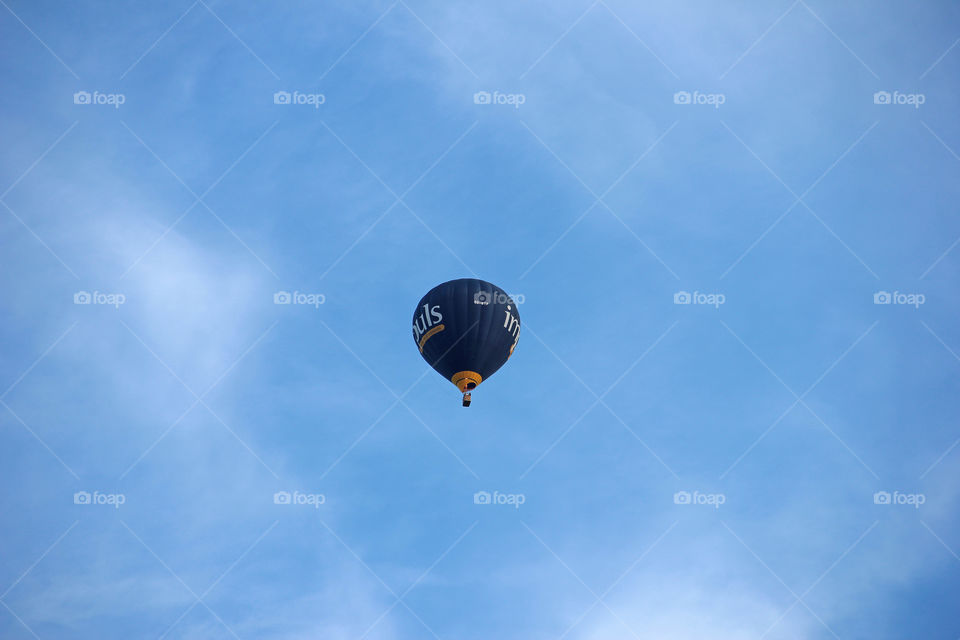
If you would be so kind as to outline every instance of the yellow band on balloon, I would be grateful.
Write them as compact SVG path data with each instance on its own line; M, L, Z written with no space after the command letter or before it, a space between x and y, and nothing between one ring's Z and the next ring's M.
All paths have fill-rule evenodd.
M432 328L426 333L424 334L419 343L419 349L422 354L424 347L427 340L434 335L439 332L444 330L445 326L441 324Z

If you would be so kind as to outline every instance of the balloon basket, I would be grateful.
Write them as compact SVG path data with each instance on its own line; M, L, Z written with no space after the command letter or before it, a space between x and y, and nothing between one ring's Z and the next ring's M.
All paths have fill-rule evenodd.
M463 397L462 406L467 407L469 407L471 403L471 394L468 392L464 392Z

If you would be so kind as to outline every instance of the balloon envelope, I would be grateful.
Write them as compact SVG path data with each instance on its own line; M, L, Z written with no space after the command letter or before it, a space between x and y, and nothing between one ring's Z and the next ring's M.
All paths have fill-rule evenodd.
M413 338L420 352L429 365L464 392L470 391L497 371L513 353L519 338L520 322L516 304L502 289L488 282L477 279L457 279L439 285L430 290L420 301L413 315Z

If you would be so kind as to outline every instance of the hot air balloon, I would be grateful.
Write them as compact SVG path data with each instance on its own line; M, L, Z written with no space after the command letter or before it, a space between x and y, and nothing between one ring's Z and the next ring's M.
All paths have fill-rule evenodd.
M413 316L413 338L422 356L431 367L458 387L463 394L463 406L470 406L472 390L496 372L511 356L519 340L520 321L516 303L502 289L486 281L466 278L449 281L432 288L420 301Z

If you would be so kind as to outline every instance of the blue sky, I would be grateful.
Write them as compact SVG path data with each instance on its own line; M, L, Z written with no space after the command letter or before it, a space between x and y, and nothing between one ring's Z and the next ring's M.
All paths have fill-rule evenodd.
M1 0L0 279L0 478L0 636L7 638L606 638L957 638L955 599L960 584L960 435L958 431L960 224L960 8L951 3L677 2L651 7L615 0L554 3L300 2L55 3ZM516 355L461 408L457 390L424 365L409 336L413 306L436 283L472 275L520 296L523 327ZM274 304L284 290L316 304ZM484 490L505 504L475 504Z

